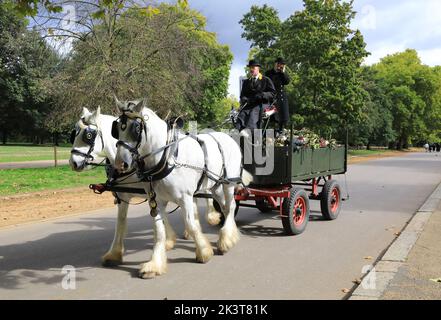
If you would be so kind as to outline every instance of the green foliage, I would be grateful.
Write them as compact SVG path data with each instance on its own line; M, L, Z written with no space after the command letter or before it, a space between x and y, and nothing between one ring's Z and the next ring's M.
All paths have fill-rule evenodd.
M344 138L346 127L349 131L350 143L354 145L388 145L399 148L407 147L409 144L441 140L441 67L431 68L422 64L415 50L409 50L386 57L379 63L371 67L361 67L362 60L369 54L360 31L351 29L350 25L355 16L352 6L352 1L346 2L335 0L322 1L304 0L304 9L293 14L286 20L281 22L274 8L253 6L240 22L244 30L243 37L251 42L250 56L260 59L266 68L271 68L273 60L279 55L283 55L288 63L288 71L292 79L291 84L286 87L291 107L291 119L295 128L307 127L326 136L335 135L340 139Z
M36 32L26 30L26 21L5 6L0 6L0 112L2 116L0 120L0 126L4 141L7 135L24 134L30 136L45 134L44 120L50 110L50 98L44 87L44 81L53 75L54 69L58 62L58 56Z
M244 29L242 36L244 38L251 42L252 47L257 47L261 49L265 49L271 47L275 43L277 36L282 32L282 25L277 12L274 8L270 7L265 4L262 8L255 5L252 6L249 13L245 14L239 23L243 25Z
M22 17L27 16L33 16L37 15L38 11L38 6L41 5L45 7L49 12L62 12L62 7L54 3L54 1L48 0L5 0L3 5L9 9L14 9L15 13Z
M387 96L381 86L375 80L375 73L371 67L363 67L361 75L363 88L368 94L362 110L362 121L353 125L349 125L350 138L349 143L352 145L374 145L383 146L388 145L389 142L395 140L395 132L392 127L393 117L391 110L392 107L390 97Z
M436 120L441 120L441 104L437 97L440 88L439 81L440 79L436 69L431 68L422 64L416 51L410 49L403 52L388 56L384 58L377 64L372 67L375 73L375 77L378 84L391 101L392 126L395 133L398 138L389 142L399 149L406 147L410 144L424 141L431 133L438 132L441 128L441 123Z
M356 13L352 10L352 2L342 2L334 0L324 1L304 0L305 9L295 13L277 27L278 21L275 10L265 6L260 8L254 7L244 17L241 21L245 31L243 36L252 42L252 46L258 49L256 56L262 60L267 68L272 67L272 63L278 55L282 54L287 61L293 80L292 85L287 88L291 105L297 115L295 120L302 120L303 124L316 131L342 134L341 129L351 124L359 123L362 119L363 103L366 98L366 93L363 89L360 80L360 65L364 58L368 55L362 35L358 30L352 30L349 26ZM264 16L264 21L259 23L255 21ZM273 28L265 28L271 24ZM264 45L270 46L265 50Z
M77 119L82 107L86 106L93 109L100 105L103 112L115 113L114 93L121 99L129 100L146 98L148 106L163 116L170 112L175 115L186 115L186 119L194 119L203 123L210 123L217 119L220 115L217 109L222 103L227 94L229 71L233 56L227 46L218 44L215 34L205 30L206 18L197 11L189 9L184 0L175 5L162 4L155 7L149 6L147 10L134 6L122 12L120 17L116 17L115 24L111 29L104 21L94 26L92 35L74 42L72 52L65 62L63 69L53 81L51 90L57 95L57 106L49 119L52 126L60 126L66 129Z

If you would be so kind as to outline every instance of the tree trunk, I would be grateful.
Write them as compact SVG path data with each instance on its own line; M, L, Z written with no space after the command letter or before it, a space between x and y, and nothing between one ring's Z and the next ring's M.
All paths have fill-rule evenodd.
M55 146L59 146L59 135L56 131L53 135L53 142Z
M6 145L7 141L7 132L8 131L4 130L2 132L2 141L3 145Z
M371 150L371 144L372 143L368 142L366 148L367 150Z
M395 142L389 142L389 146L388 147L390 150L395 149Z
M398 150L402 150L404 142L404 138L402 136L398 139L400 140L398 141L396 149Z

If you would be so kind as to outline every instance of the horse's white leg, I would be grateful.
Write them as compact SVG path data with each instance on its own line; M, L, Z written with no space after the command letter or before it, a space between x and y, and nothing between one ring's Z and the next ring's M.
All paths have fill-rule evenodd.
M166 250L168 251L174 248L174 247L176 243L176 234L169 222L168 217L166 212L164 212L163 216L166 234Z
M218 247L221 253L227 253L230 249L236 245L240 238L240 234L235 222L234 212L236 207L236 204L234 200L234 186L226 185L223 187L224 199L225 203L221 203L221 207L225 217L225 221L224 225L220 230L219 234Z
M199 213L197 205L197 199L194 199L194 213L195 223L197 223L198 224L200 229L202 229L200 224ZM184 218L185 228L183 237L187 240L193 239L193 238L190 231L189 230L185 216Z
M126 233L127 229L127 220L128 204L122 201L118 206L118 214L115 228L115 232L114 239L112 243L111 247L107 253L102 257L102 264L105 266L114 266L122 264L123 260L124 243L124 237Z
M142 264L139 272L139 276L144 279L154 278L155 276L164 274L167 270L166 239L166 229L163 217L164 211L166 205L158 202L157 211L157 216L153 218L154 222L154 244L152 256L151 260L149 262Z
M213 199L207 199L207 210L206 217L207 221L210 225L214 226L219 224L221 220L221 215L222 213L217 212L213 205Z
M196 258L197 262L204 263L208 262L214 254L213 249L211 245L206 236L202 233L200 224L197 218L198 214L198 209L196 203L191 196L186 196L183 200L182 208L185 216L185 220L188 233L194 239L196 246Z

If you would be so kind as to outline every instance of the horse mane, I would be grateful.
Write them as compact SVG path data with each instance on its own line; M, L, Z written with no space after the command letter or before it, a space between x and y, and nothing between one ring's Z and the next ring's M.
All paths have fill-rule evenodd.
M164 120L157 115L156 112L149 108L145 106L144 106L142 110L141 111L141 116L145 118L146 115L149 119L154 119L164 121Z

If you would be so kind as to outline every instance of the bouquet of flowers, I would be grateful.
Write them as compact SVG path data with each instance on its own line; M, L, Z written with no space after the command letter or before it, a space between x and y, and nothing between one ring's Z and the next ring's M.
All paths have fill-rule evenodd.
M333 148L337 147L338 145L335 139L327 140L308 129L299 130L293 131L293 145L294 149L306 148L310 148L315 149L328 147ZM290 138L289 139L290 132L284 128L283 132L278 135L274 142L274 146L282 147L288 145Z

